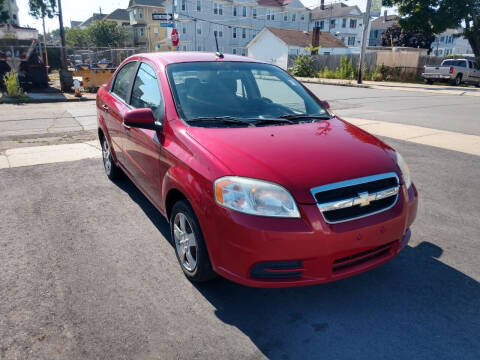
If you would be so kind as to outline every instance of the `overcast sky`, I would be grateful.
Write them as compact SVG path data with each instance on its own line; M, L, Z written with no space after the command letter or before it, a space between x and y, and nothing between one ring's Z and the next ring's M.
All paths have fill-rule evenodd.
M85 20L92 15L93 11L97 13L100 11L99 6L100 1L96 0L63 0L62 3L64 26L70 26L70 20L81 21ZM17 0L17 4L19 8L19 18L21 26L28 26L36 28L41 31L41 20L37 20L28 15L28 0ZM108 1L103 1L101 7L101 12L107 14L118 8L127 8L129 0L110 0ZM46 26L47 32L59 27L58 26L58 18L46 19ZM363 12L366 6L366 0L344 0L343 2L350 5L358 5ZM306 7L315 7L320 4L320 0L301 0ZM325 3L328 4L333 0L326 0ZM338 0L334 2L339 2Z

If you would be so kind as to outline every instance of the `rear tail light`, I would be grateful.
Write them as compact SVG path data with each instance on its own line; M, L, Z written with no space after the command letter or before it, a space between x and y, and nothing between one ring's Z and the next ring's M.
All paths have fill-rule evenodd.
M423 67L421 72L423 73L421 74L425 73L425 66Z
M450 66L449 73L452 74L454 73L454 67L452 66Z

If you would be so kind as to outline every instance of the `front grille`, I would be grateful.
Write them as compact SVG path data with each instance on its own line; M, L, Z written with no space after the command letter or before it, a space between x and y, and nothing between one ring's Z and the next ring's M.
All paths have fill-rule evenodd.
M367 177L339 182L318 187L311 190L313 196L326 222L331 223L337 223L352 220L371 215L384 211L394 206L398 198L399 186L399 181L396 173L386 173Z
M255 264L252 268L250 272L251 276L256 278L271 279L288 279L297 278L301 276L303 269L301 261L270 261L268 262L262 262Z
M359 253L345 257L340 258L335 260L333 264L333 273L336 273L347 270L374 260L378 260L390 254L392 247L395 242L390 242L390 243Z

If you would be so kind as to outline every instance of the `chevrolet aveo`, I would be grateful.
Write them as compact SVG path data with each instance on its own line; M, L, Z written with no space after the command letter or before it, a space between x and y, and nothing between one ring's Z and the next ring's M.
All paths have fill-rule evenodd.
M417 193L406 164L400 154L375 137L341 119L330 111L328 103L320 100L298 81L278 67L245 57L208 53L191 53L173 52L135 55L125 60L118 68L110 81L99 90L97 98L98 128L106 174L112 180L126 174L169 222L175 251L182 270L190 281L205 281L219 275L247 286L278 287L314 284L336 280L363 272L386 262L396 256L410 240L410 229L417 212Z

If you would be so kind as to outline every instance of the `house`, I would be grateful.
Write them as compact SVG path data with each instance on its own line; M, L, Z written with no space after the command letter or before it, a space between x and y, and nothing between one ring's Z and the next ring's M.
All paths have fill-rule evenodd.
M4 12L9 15L8 16L5 23L11 25L19 26L19 21L18 14L19 10L17 5L16 0L5 0L0 6L0 12Z
M130 18L129 13L127 9L122 9L118 8L111 13L105 16L102 20L104 21L113 22L120 26L129 26L130 24Z
M265 27L271 27L302 30L308 30L309 18L309 11L300 0L177 0L176 11L178 18L176 24L179 34L180 41L178 49L185 51L216 51L215 35L216 33L220 52L247 55L246 45ZM168 13L173 11L173 0L168 0L166 8Z
M93 15L78 25L78 28L84 29L95 22L98 21L102 20L104 18L105 14L97 13L93 13Z
M432 44L432 51L430 55L439 56L445 56L453 54L462 55L472 55L473 51L468 41L461 35L464 29L460 28L458 29L449 29L442 33L436 36L434 41Z
M266 61L286 69L288 64L288 55L302 55L311 52L305 48L312 46L321 46L318 52L320 54L348 54L352 51L340 40L328 32L320 32L319 28L315 28L313 32L309 32L297 30L266 27L247 45L248 52L248 56L257 59ZM318 40L313 41L315 31L318 35Z
M169 38L169 34L171 30L161 26L161 22L152 19L152 14L157 13L166 13L166 3L162 0L130 0L127 8L129 15L129 22L133 29L134 46L145 46L148 52L173 50Z
M79 28L80 24L81 26L82 21L76 21L70 20L70 28L72 29Z
M361 11L357 6L349 6L343 3L334 3L314 8L311 12L310 28L318 27L323 32L328 32L340 39L344 44L350 47L360 47L362 42L364 14Z
M381 40L384 33L387 29L394 25L398 25L399 16L395 15L388 15L387 11L385 11L383 16L379 17L375 19L370 22L370 32L369 37L368 46L381 46Z

